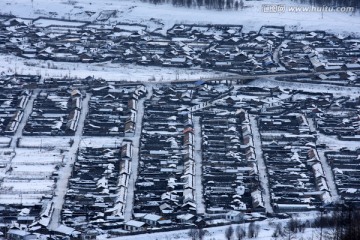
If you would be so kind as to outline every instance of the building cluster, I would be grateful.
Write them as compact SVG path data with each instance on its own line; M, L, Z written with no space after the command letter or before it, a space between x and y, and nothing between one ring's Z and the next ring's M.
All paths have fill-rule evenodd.
M90 226L100 229L113 229L119 227L119 222L123 220L129 175L131 170L130 163L131 165L132 141L124 141L117 146L109 147L86 147L80 149L76 162L74 165L69 183L68 190L65 197L65 202L62 211L62 220L65 225L80 230Z
M152 97L145 103L145 112L143 120L143 124L140 149L140 156L138 176L135 186L134 219L125 225L133 224L133 221L142 222L148 227L172 226L171 225L192 223L196 220L195 185L195 170L193 141L194 143L192 115L183 111L179 111L180 106L187 107L191 106L189 94L185 87L180 90L174 88L161 87L153 89Z
M335 35L320 31L316 31L312 32L298 32L290 33L285 41L281 44L279 54L280 63L290 70L294 70L309 71L313 69L319 71L360 70L360 64L359 58L360 54L360 45L358 40L342 36L343 35Z
M0 52L9 53L28 59L39 59L66 62L78 62L89 63L93 62L136 63L142 65L154 65L166 67L201 68L245 74L264 74L288 71L308 71L360 70L360 64L359 40L350 36L340 36L318 31L312 32L298 32L286 31L284 27L274 26L262 26L259 31L242 32L242 25L198 25L176 24L162 34L157 31L149 31L145 25L120 23L109 25L42 18L32 19L25 19L8 17L0 20Z
M360 162L360 154L359 149L355 150L342 149L339 151L330 151L325 153L327 160L330 164L333 171L335 183L337 188L340 195L345 201L350 203L354 206L358 206L360 202L360 195L359 180L360 168L359 170Z
M212 107L197 111L197 114L201 114L202 145L203 155L203 174L204 196L206 207L206 212L210 214L226 214L229 210L248 211L256 211L265 212L264 205L258 175L259 173L255 155L253 139L248 113L242 109L236 109L236 107L224 105L219 102Z
M118 87L115 83L91 89L92 95L89 104L89 113L85 125L84 134L92 136L107 136L111 135L118 136L129 136L134 133L137 113L137 100L146 92L144 86L136 85L128 87Z
M83 96L79 90L66 90L42 91L33 97L36 97L33 106L32 111L23 132L24 135L74 135L78 124L82 106L82 100Z
M20 76L16 77L12 76L1 76L0 79L0 135L13 135L17 129L19 124L23 117L25 108L29 100L31 94L31 90L22 88L24 83L30 84L37 81L39 79L35 76Z
M326 182L324 172L315 147L316 136L310 134L310 130L305 116L301 114L292 114L294 115L266 116L262 116L258 119L258 123L262 140L262 149L267 168L267 172L269 179L271 197L274 207L281 211L304 210L313 209L324 204L328 204L331 200L328 186Z
M229 81L207 82L201 81L193 82L130 84L97 80L91 78L74 80L66 86L67 79L39 79L35 77L18 75L10 76L2 75L0 79L3 83L1 95L3 99L0 110L9 113L9 117L1 114L1 123L9 125L17 111L27 113L28 118L18 120L21 127L12 132L2 132L0 140L0 230L8 236L19 235L29 236L33 234L69 236L74 239L104 234L115 236L137 232L143 232L210 226L221 223L248 221L265 218L266 214L315 210L325 206L329 208L340 202L359 206L358 168L359 154L359 117L360 97L354 93L346 96L324 91L286 89L278 87L268 88L244 85ZM70 155L74 160L65 189L62 208L54 207L54 200L63 181L62 175ZM56 229L49 230L55 220L58 215L61 223ZM74 136L75 131L83 129L80 136ZM6 141L11 138L17 142Z

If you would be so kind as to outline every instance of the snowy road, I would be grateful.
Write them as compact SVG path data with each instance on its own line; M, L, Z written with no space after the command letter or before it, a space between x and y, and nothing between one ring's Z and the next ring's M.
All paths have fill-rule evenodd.
M148 92L146 98L143 98L138 101L138 105L136 123L135 133L133 137L126 138L132 140L133 148L131 163L131 171L129 180L128 185L126 201L125 207L124 218L125 221L129 221L132 217L134 198L135 184L137 177L138 173L139 159L139 154L140 140L142 128L142 122L144 114L144 103L146 99L150 99L152 95L152 88L150 84L145 84Z
M10 148L15 149L17 146L17 142L22 136L23 130L32 111L33 107L34 101L37 97L40 91L38 90L34 90L28 101L23 113L23 116L12 138L11 145L10 143ZM12 161L13 158L12 157L6 167L6 170L3 172L7 172L10 169Z
M13 148L15 148L18 139L21 138L23 130L30 115L32 111L33 107L34 101L37 97L40 91L38 90L34 90L24 110L23 116L13 137L12 140L10 147Z
M269 182L267 176L265 161L264 162L261 143L261 139L259 131L257 124L257 121L253 115L249 115L250 123L253 137L254 141L255 153L257 161L259 173L259 178L262 189L264 203L265 205L266 212L271 213L273 212L270 199Z
M88 106L90 98L90 94L87 94L85 98L83 99L82 104L82 108L78 124L77 129L74 136L74 141L67 154L65 158L65 166L61 169L61 173L58 180L56 184L55 195L53 199L54 209L49 226L49 229L54 230L59 226L61 218L61 210L64 203L64 199L67 189L69 179L71 175L73 165L76 159L76 155L82 138L84 125L85 121L89 108Z
M195 151L194 155L195 161L195 194L196 206L197 214L204 214L205 212L205 208L203 196L202 174L202 141L201 130L200 117L196 116L198 117L194 117L193 121L194 127L194 133Z

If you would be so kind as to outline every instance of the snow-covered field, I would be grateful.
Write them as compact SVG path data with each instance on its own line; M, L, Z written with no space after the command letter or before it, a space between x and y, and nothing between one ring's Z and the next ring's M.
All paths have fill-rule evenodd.
M359 32L360 28L359 14L334 12L327 12L323 14L316 12L297 13L286 11L283 13L264 13L262 10L262 4L284 4L289 7L299 5L291 1L272 0L256 1L244 1L247 8L243 10L223 10L223 11L192 8L174 8L171 4L156 5L142 2L139 0L103 0L99 1L79 0L74 1L60 0L41 0L19 0L15 1L9 0L4 0L0 2L0 13L7 14L11 13L17 16L34 18L39 16L61 18L67 20L73 19L87 21L94 21L100 15L101 11L112 10L117 10L116 16L109 19L106 23L112 22L139 23L148 25L151 30L160 27L164 29L171 27L174 23L196 23L207 24L211 23L224 24L243 24L245 31L254 30L258 30L263 25L285 25L288 29L309 30L326 30L331 32L344 33Z
M2 194L0 194L0 204L30 204L39 203L44 195L45 194L50 194L53 190L55 186L54 180L50 178L53 172L56 171L56 165L60 164L62 160L61 153L57 150L52 150L28 149L23 149L17 148L13 159L9 159L5 164L11 165L9 171L0 174L3 176L2 182L0 185L0 190Z
M118 147L122 145L123 138L119 137L83 137L80 143L80 147L91 147L95 148L104 147Z
M19 142L19 147L24 147L39 148L51 148L55 147L60 148L70 147L70 138L68 137L47 137L43 136L41 137L22 137Z
M40 60L32 59L33 60L24 59L10 55L0 55L0 73L3 72L8 74L12 74L16 73L21 74L31 74L40 75L45 78L56 77L83 78L90 76L97 78L102 78L109 81L168 81L194 79L224 76L228 76L229 74L210 70L175 68L168 68L153 66L143 66L132 64L119 64L106 62L102 63L80 63L58 62Z

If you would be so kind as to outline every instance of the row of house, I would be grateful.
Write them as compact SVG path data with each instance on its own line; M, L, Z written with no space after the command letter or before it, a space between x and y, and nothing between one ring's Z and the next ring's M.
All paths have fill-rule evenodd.
M82 107L82 102L83 96L79 90L66 90L42 91L39 93L34 101L32 112L24 128L24 135L74 135L78 124Z
M341 199L347 203L357 207L360 205L360 188L359 184L360 168L360 154L359 149L355 150L347 150L345 149L341 151L326 151L325 154L326 158L330 165L333 171L336 186Z
M140 85L127 88L123 87L117 87L116 85L106 84L105 86L94 88L92 90L92 95L89 104L89 112L85 122L84 133L86 135L97 136L105 135L126 136L130 136L134 134L136 126L137 110L138 106L137 105L138 99L142 97L146 92L144 86Z
M25 108L26 108L28 102L32 92L28 90L23 90L20 88L15 88L10 90L2 89L0 95L0 135L10 135L14 134L18 127L23 117Z
M232 111L231 107L221 106L214 106L201 112L202 141L203 157L203 175L204 195L206 206L206 212L209 214L223 214L231 210L246 211L264 211L264 204L258 176L258 169L256 161L251 129L249 124L248 115L245 110Z
M186 99L181 99L182 91L176 91L176 89L165 87L153 88L153 93L150 99L145 102L145 112L143 120L143 128L141 137L139 170L137 180L135 186L134 219L126 224L129 231L131 227L129 225L140 224L133 221L143 222L147 228L173 226L181 224L191 224L195 222L196 218L196 214L194 174L193 139L191 115L180 112L178 110L182 103L189 105Z
M276 116L261 116L258 121L261 136L263 156L267 167L267 174L269 179L271 198L272 203L275 209L281 211L299 211L315 209L323 204L331 203L331 198L322 165L319 158L315 145L316 139L310 132L309 124L303 114L291 114Z
M120 147L113 148L101 147L90 147L80 148L78 156L73 168L61 215L65 225L81 231L82 227L91 225L95 228L105 230L121 228L123 223L129 176L131 171L132 145L131 141L124 140Z

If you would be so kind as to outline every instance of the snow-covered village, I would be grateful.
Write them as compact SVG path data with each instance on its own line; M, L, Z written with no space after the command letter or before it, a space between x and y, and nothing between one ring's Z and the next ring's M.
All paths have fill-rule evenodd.
M348 0L295 1L287 0L148 0L2 0L0 4L0 240L221 240L314 240L360 240L360 2Z

